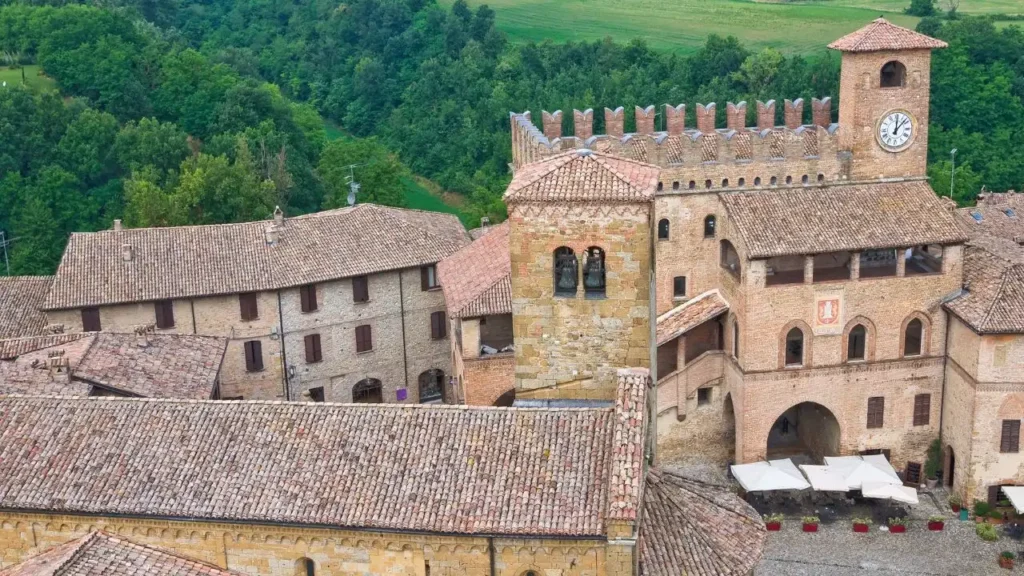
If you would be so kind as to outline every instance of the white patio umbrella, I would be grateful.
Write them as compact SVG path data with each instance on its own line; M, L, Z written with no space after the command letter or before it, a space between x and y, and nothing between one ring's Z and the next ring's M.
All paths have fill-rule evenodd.
M1004 486L1000 488L1008 498L1018 514L1024 514L1024 486Z
M766 461L731 466L732 475L747 492L781 490L800 490L811 487L790 459Z
M869 456L825 457L826 464L830 470L843 476L849 490L861 489L865 483L880 483L896 485L902 485L902 482L883 456L879 455L880 460Z
M862 487L862 493L865 498L888 499L911 504L918 504L919 502L917 491L913 488L904 486L881 482L865 482Z
M831 469L827 466L815 465L800 465L799 468L806 476L815 491L831 491L844 492L848 491L847 483L843 475Z

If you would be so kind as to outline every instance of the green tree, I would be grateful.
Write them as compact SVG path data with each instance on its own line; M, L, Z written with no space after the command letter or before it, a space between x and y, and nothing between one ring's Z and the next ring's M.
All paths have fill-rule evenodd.
M356 200L361 203L369 202L393 206L405 206L404 187L401 179L407 175L406 170L397 159L374 139L356 140L339 140L329 142L325 148L317 168L317 173L322 181L325 189L324 208L333 208L348 205L350 166L354 165L351 172L361 187Z
M748 56L741 65L739 70L732 75L734 81L738 82L748 94L760 98L769 93L779 75L781 68L785 61L784 55L772 48L765 48L761 52Z
M87 186L97 185L109 178L114 168L113 159L111 153L118 130L117 120L110 114L92 109L85 109L72 120L57 146L56 160L82 183Z
M910 4L904 11L907 15L922 17L927 17L936 15L935 0L911 0Z
M13 222L14 229L17 230L16 239L12 244L10 257L11 271L13 275L39 275L52 273L61 257L67 238L60 233L60 227L51 209L43 199L30 196L24 203L20 204L14 215Z
M166 174L177 169L181 163L189 154L187 136L181 128L171 122L161 122L152 118L143 118L137 122L131 121L124 125L117 134L113 148L113 154L118 166L124 171L129 173L151 165L162 174Z
M183 162L178 180L171 193L172 212L177 220L183 219L190 224L205 224L257 220L266 218L274 210L276 190L274 182L263 178L257 171L247 144L244 138L239 138L233 163L227 156L212 156L202 153Z
M982 182L978 174L967 164L958 164L955 168L955 177L953 185L953 199L961 206L973 205L981 188ZM948 159L929 164L927 171L931 181L931 185L938 195L948 197L950 193L950 188L952 165Z

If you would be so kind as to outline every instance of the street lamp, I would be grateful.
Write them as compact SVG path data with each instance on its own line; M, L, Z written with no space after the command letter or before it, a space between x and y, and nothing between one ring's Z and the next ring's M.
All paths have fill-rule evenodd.
M950 198L953 199L954 184L955 176L955 157L958 151L958 148L954 148L950 151L951 157L951 175L950 194Z

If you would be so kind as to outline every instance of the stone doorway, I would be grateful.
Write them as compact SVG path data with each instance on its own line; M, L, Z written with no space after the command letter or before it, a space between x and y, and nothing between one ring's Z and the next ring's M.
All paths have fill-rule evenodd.
M767 459L793 458L795 463L822 463L824 457L839 455L840 437L840 428L837 420L831 411L819 404L811 402L803 402L790 408L777 418L769 432L767 440Z

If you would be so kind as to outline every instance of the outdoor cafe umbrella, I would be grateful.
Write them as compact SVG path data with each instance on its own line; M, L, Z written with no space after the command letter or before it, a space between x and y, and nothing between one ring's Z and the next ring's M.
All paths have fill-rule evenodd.
M730 467L733 476L747 492L781 490L800 490L811 487L790 459L782 459L765 462L757 462L748 464L734 465Z
M847 483L843 475L832 469L828 466L814 465L800 465L799 468L806 476L815 491L829 491L844 492L848 491Z
M865 498L888 499L909 504L918 504L919 502L917 491L913 488L904 486L881 482L865 482L862 487L862 494Z
M830 470L843 476L849 490L861 489L865 483L880 483L896 485L902 485L902 481L888 462L882 455L868 456L825 457L826 465Z

